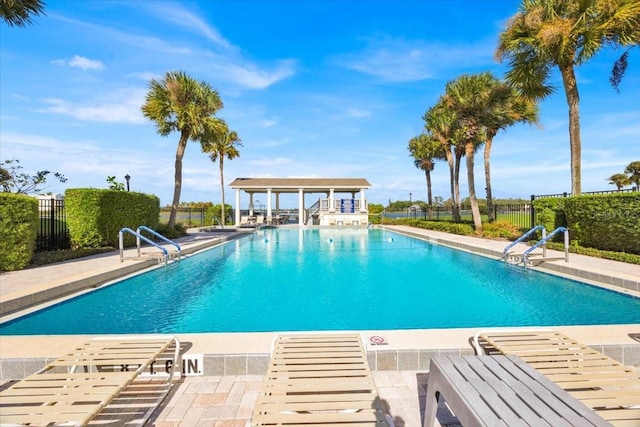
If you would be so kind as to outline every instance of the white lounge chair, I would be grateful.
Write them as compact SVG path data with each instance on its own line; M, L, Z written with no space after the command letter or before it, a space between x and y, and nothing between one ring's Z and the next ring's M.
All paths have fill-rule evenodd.
M146 421L169 392L173 382L174 371L179 365L180 342L177 338L165 336L123 336L111 338L97 338L75 348L63 356L47 364L43 369L19 381L0 392L0 425L48 425L83 426L101 414L110 403L126 394L134 396L139 392L145 395L145 405L142 416L136 415L136 419ZM166 359L166 366L170 367L168 375L154 375L138 382L139 377L151 368L155 360ZM124 425L124 421L117 419L119 409L107 415L112 424ZM130 407L137 408L134 398L132 403L125 399ZM150 406L147 401L150 397L155 400Z
M478 331L473 338L473 347L477 353L496 353L517 356L580 401L614 426L632 426L640 425L640 371L633 367L627 366L575 340L552 329L524 329Z
M393 419L383 411L376 387L372 378L360 336L356 334L294 334L277 336L269 367L251 422L252 426L289 425L328 425L393 426Z

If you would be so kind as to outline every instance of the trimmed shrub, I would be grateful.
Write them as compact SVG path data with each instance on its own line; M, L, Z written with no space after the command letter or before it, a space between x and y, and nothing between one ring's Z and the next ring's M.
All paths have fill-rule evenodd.
M421 228L437 231L447 232L452 234L463 235L467 236L470 235L475 235L475 231L472 224L464 223L456 223L444 221L435 221L413 220L408 220L406 225L409 225Z
M515 240L523 234L519 226L512 223L512 222L504 220L500 220L492 223L488 223L484 224L483 229L483 237L490 238L502 238L506 239Z
M0 193L0 271L10 271L23 269L27 266L35 251L37 232L39 223L38 200L32 197L20 194Z
M139 226L144 225L153 229L158 225L160 205L158 197L141 193L98 189L68 189L65 193L65 207L68 220L68 226L71 242L73 248L84 248L119 247L118 236L120 230L126 227L135 231ZM135 246L135 237L129 234L125 234L125 246Z
M543 198L534 200L533 204L536 214L536 225L543 225L548 232L550 232L561 226L568 228L565 212L565 203L568 198ZM561 241L563 238L561 234L554 237L554 240ZM539 232L537 237L541 238L541 234Z
M581 246L595 248L603 250L629 253L640 254L640 192L629 193L590 195L567 198L565 202L566 217L572 240Z

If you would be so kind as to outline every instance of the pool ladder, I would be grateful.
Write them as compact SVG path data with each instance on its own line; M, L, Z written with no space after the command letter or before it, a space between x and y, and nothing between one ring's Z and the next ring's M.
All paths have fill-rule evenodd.
M542 247L542 257L537 259L541 261L563 259L568 263L569 257L569 237L568 228L560 226L547 235L546 228L541 225L537 225L528 231L506 247L503 251L502 259L506 262L512 264L518 264L522 262L523 266L526 268L531 264L530 256L540 255L531 253L537 248ZM546 249L546 243L554 236L562 232L564 235L564 257L560 258L553 258L547 257ZM510 252L510 249L527 238L539 229L542 233L542 239L537 242L528 249L522 254L514 254Z
M141 242L143 241L157 248L162 252L162 256L157 258L159 264L163 260L166 268L169 260L177 258L178 262L180 261L181 252L181 248L178 244L152 229L146 226L139 226L135 232L129 228L122 228L119 232L119 240L120 260L121 264L125 258L124 255L124 234L127 233L136 236L137 256L135 257L130 257L127 259L140 259L143 255L141 252ZM141 234L142 231L146 231L154 236L167 243L176 247L177 251L171 251Z

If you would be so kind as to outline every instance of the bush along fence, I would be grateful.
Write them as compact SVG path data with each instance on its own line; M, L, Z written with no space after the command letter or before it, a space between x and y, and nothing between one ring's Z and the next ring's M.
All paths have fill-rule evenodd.
M548 232L562 225L570 230L571 240L577 244L603 250L624 251L637 254L637 244L623 244L629 237L640 243L640 192L635 189L585 192L575 197L565 193L531 196L531 203L511 204L495 204L494 219L502 221L507 221L517 226L524 232L538 225L544 225ZM415 205L405 211L382 211L381 218L405 218L428 221L452 221L452 216L450 207L435 206L430 210ZM461 208L462 221L471 221L470 207L464 204ZM480 205L481 214L486 215L486 205ZM533 234L531 238L537 238Z
M534 220L532 214L532 204L524 203L519 204L500 204L494 205L494 217L497 220L507 221L522 229L530 229ZM452 221L452 213L450 207L439 206L435 206L430 210L417 207L403 211L383 211L381 215L387 218L405 218L428 221ZM463 221L472 221L471 207L463 204L461 208L461 217ZM485 221L487 212L485 205L480 207L481 214L485 216Z

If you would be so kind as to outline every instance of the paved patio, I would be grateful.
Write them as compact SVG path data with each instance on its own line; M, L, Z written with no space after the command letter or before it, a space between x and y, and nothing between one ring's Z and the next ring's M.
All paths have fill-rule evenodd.
M175 393L151 421L151 425L159 427L243 427L249 424L262 382L262 376L226 376L222 377L188 377L180 384ZM427 373L412 371L374 371L373 375L381 399L394 419L395 425L399 427L422 427L422 419L425 396ZM457 420L443 406L439 414L439 419L447 426L458 426Z

